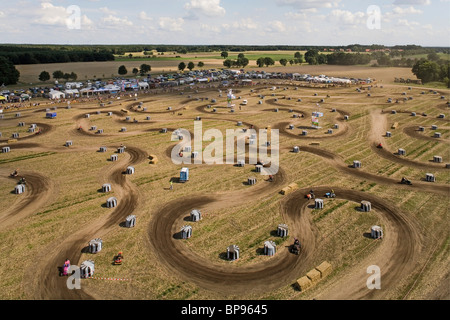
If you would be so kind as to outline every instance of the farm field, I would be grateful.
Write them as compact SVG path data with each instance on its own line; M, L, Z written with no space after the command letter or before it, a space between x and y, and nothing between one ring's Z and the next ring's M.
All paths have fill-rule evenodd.
M126 61L93 62L81 63L46 64L28 65L17 65L16 67L21 74L19 83L16 87L48 85L50 83L43 83L38 81L39 74L45 70L51 74L55 71L60 70L64 72L74 72L79 76L78 81L83 81L97 79L110 79L118 76L118 69L121 65L125 65L130 75L133 68L139 68L144 61L134 61L130 59ZM337 77L342 76L363 78L369 75L380 82L387 83L394 83L395 78L416 79L415 75L411 72L411 68L378 68L363 66L334 66L328 65L312 66L308 65L296 66L289 66L284 67L280 65L267 68L258 68L255 60L251 60L249 65L245 70L273 72L316 74L324 74ZM147 62L152 66L152 74L171 73L177 72L180 61L176 60L170 61L159 60ZM205 64L204 69L219 69L223 68L223 59L211 59L209 60L202 60ZM190 60L186 59L185 61L187 64Z
M289 81L259 81L252 86L221 88L211 85L158 90L108 100L72 101L68 110L67 102L9 111L0 120L0 149L10 147L10 152L0 152L0 238L2 252L0 274L1 299L71 299L230 300L431 299L450 299L447 283L449 274L448 239L448 205L450 193L450 157L449 90L438 90L437 94L418 86L393 85L394 77L413 78L410 69L324 66L271 67L267 70L377 79L372 86L330 87ZM226 130L256 129L265 134L268 127L279 132L279 146L269 147L270 155L279 152L279 170L273 174L273 180L256 172L254 163L239 167L232 164L174 164L171 158L172 151L180 143L188 145L189 140L172 134L180 128L192 132L201 119L203 131L216 128L227 139ZM18 66L24 81L31 81L45 68L50 72L61 69L91 76L111 76L123 62ZM95 261L94 279L81 279L82 290L69 290L66 285L67 278L59 276L58 269L68 257L74 266L88 260ZM332 265L332 272L306 290L300 290L296 282L325 261ZM378 265L382 274L380 291L367 289L368 267ZM103 242L103 249L95 255L87 251L88 242L99 237ZM153 71L171 68L175 71L178 61L151 62ZM239 246L239 260L229 261L226 249L232 245ZM319 129L311 128L311 114L317 111L323 112ZM232 89L236 97L234 113L227 107L227 89ZM315 208L315 201L304 198L310 191L323 200L324 208ZM264 255L265 241L271 241L277 246L274 256ZM189 167L190 179L185 184L179 181L181 167ZM26 177L25 193L13 193L20 177ZM295 237L302 243L299 256L289 252ZM192 226L192 237L180 239L180 229L187 225ZM384 237L375 239L370 235L372 226L382 227ZM200 210L203 219L195 223L189 218L192 210ZM136 227L123 227L129 215L136 215ZM279 237L277 228L284 223L288 226L288 236ZM121 251L124 257L122 266L113 265L114 256ZM285 196L279 192L292 183L297 188ZM27 131L32 123L42 130L38 136ZM360 209L362 201L370 201L372 208L368 212ZM106 204L111 197L117 198L117 206L109 209ZM46 119L46 111L58 112L56 119ZM212 143L203 136L201 152ZM105 194L101 189L107 182L113 189ZM221 61L216 60L205 66L218 68ZM413 185L399 184L403 177L410 179ZM427 174L434 174L435 182L424 181ZM19 178L8 177L15 169L19 169ZM256 185L246 184L249 177L256 177ZM325 198L325 194L333 190L337 198ZM353 168L354 161L361 161L361 168ZM257 140L258 151L267 148ZM397 155L398 149L405 149L406 155ZM441 156L442 162L433 162L434 156ZM136 171L132 174L125 172L130 166ZM138 66L130 60L126 68ZM19 133L17 140L11 140L13 133ZM299 153L292 152L294 146L299 146Z

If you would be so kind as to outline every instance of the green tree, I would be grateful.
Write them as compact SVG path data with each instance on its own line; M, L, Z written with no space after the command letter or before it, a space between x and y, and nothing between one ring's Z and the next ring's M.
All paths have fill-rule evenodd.
M71 74L68 73L64 73L63 78L63 79L67 81L71 78Z
M280 61L279 61L281 65L286 66L288 62L288 60L286 59L280 59Z
M275 64L275 61L270 57L265 57L264 60L264 64L267 68L268 67Z
M147 64L142 64L140 67L140 72L141 76L143 76L151 71L151 66Z
M264 58L262 57L258 59L257 58L256 64L257 62L258 67L260 67L260 68L264 66Z
M178 69L183 72L186 68L186 64L183 62L182 62L178 65Z
M321 55L318 55L318 64L326 64L327 62L327 55L323 54L319 54Z
M226 59L223 63L224 66L228 68L231 68L233 65L233 61L230 59Z
M236 65L241 67L244 68L249 64L249 59L245 57L241 57L236 61Z
M135 68L133 68L132 72L134 75L135 76L139 73L139 69Z
M305 59L308 64L313 65L317 65L319 62L319 54L318 50L314 49L310 49L312 50L308 50L305 54Z
M228 52L224 51L221 53L221 57L225 59L228 58L229 55Z
M428 54L427 58L428 60L437 62L439 59L440 61L440 59L439 55L435 52L431 52L433 53Z
M294 60L292 58L290 61L289 59L289 64L292 66L294 64Z
M381 66L389 66L391 64L391 60L389 56L383 53L382 56L381 54L377 60L377 63Z
M195 64L193 62L189 62L187 66L187 68L191 71L195 68Z
M299 52L297 52L294 54L294 58L297 59L303 60L301 59L303 59L303 55Z
M130 53L128 56L131 60L133 58L133 54Z
M20 73L15 67L13 63L8 59L4 57L0 56L0 85L6 85L17 84L18 81L20 77Z
M50 74L46 71L42 71L39 76L39 80L43 82L47 81L51 79Z
M204 63L200 61L198 64L199 69L200 68L203 68L205 64Z
M128 72L125 66L123 65L119 67L118 72L119 75L126 75Z
M238 59L240 59L245 58L245 54L243 53L239 53L238 55Z
M72 79L74 81L76 81L78 78L77 74L73 72L72 71L70 75L70 79Z
M440 69L437 63L432 61L429 61L425 59L421 59L413 66L412 71L416 76L419 79L424 83L435 81L438 81L440 77Z
M62 79L64 77L64 73L62 71L58 70L54 72L53 73L53 78L57 80Z

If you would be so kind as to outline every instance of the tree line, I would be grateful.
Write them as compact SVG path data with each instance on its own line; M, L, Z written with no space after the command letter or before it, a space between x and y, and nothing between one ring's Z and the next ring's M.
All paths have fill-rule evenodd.
M0 46L0 56L4 57L11 61L14 65L33 64L56 63L81 62L110 61L115 59L113 54L108 51L89 51L67 50L51 50L40 48L24 48L20 50L16 47Z
M413 74L415 74L418 79L421 79L422 83L435 82L441 82L445 84L450 89L450 63L448 60L444 60L431 54L426 58L422 58L415 63L412 69Z

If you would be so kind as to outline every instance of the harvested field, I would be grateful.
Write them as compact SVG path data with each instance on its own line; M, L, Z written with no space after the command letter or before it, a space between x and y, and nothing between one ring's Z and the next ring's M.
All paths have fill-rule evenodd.
M45 119L42 107L21 110L24 120L13 121L15 111L6 113L0 124L3 135L0 146L9 146L12 152L0 153L0 236L3 254L0 258L1 299L201 299L415 299L450 298L440 283L449 277L445 253L448 243L448 209L450 175L448 145L450 131L447 120L437 116L447 112L438 96L421 95L422 88L414 88L409 93L415 100L392 105L386 99L400 95L406 88L389 84L393 69L324 67L319 66L304 72L343 76L362 76L378 79L371 88L371 97L367 96L367 84L360 94L355 87L310 87L287 81L260 82L251 87L232 87L249 103L231 113L226 106L226 97L219 97L218 88L212 86L182 87L157 93L139 93L137 100L112 100L102 108L96 100L73 103L71 110L59 105L57 119ZM211 145L226 146L228 129L238 133L251 128L266 134L266 128L279 131L279 145L265 146L259 135L254 148L260 152L269 150L268 157L279 153L279 170L273 173L273 181L257 172L247 153L243 156L245 167L225 162L227 154L217 155L218 163L208 164L203 156L211 151ZM75 266L86 260L95 260L95 273L98 277L128 279L124 281L81 280L82 290L69 290L66 285L67 278L59 276L58 269L67 257ZM369 290L366 285L367 267L376 264L382 271L382 290ZM191 146L188 136L173 135L179 128L192 135L192 149L184 152L184 163L174 163L171 158L175 146ZM201 117L202 130L216 129L214 137L203 136L194 140L196 117ZM94 256L85 249L90 240L103 239L104 248ZM231 262L225 255L230 244L240 248L240 258ZM311 129L311 116L314 111L324 112L319 129ZM20 177L27 178L26 192L20 195L12 192ZM373 225L383 227L384 239L374 240L369 236ZM323 209L314 209L314 201L304 197L311 191L325 203ZM266 240L276 244L276 255L266 256L263 251ZM192 237L181 240L177 233L186 225L192 226ZM136 215L137 221L135 228L124 228L123 224L128 215ZM27 134L26 129L31 122L43 129L40 135ZM287 237L277 237L277 227L285 223L290 229ZM290 252L295 237L302 243L299 256ZM189 167L189 182L180 183L180 169ZM123 265L114 267L112 260L120 250L124 256ZM370 201L372 208L369 213L359 210L361 201ZM196 222L190 220L191 210L200 210L202 219ZM431 125L438 125L443 137L433 139ZM116 208L107 208L105 204L110 196L119 200ZM384 135L396 121L398 125L389 139ZM112 191L104 194L100 186L111 183ZM427 173L435 174L436 182L424 181ZM20 132L19 140L8 141L13 132ZM355 159L362 162L360 170L351 167ZM400 147L408 151L404 157L395 154ZM12 179L8 174L19 168L19 177ZM410 178L412 185L400 184L402 177ZM249 176L258 179L255 185L246 184ZM443 163L431 162L436 155L443 157ZM135 168L134 174L124 174L129 165ZM240 154L234 148L230 158L236 160ZM245 138L231 136L233 145ZM202 101L205 97L218 99L216 103ZM196 162L191 156L194 150L200 151ZM272 163L264 162L264 168L270 173ZM257 93L267 97L261 106ZM35 257L42 252L48 252L36 263ZM73 147L64 147L65 141L73 141ZM25 121L27 126L18 128L18 121ZM299 146L300 153L292 153L293 146ZM425 132L416 132L418 126L425 126ZM108 161L112 155L117 155L117 161ZM92 127L105 130L100 135ZM336 197L326 198L332 190Z

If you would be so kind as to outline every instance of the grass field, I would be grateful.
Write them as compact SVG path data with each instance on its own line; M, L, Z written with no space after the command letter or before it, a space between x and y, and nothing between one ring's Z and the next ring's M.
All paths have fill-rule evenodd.
M357 67L299 66L290 68L275 67L268 70L295 70L306 73L378 79L368 98L366 89L359 94L354 87L307 87L288 81L262 81L251 87L235 87L236 94L249 102L233 114L224 108L227 99L219 96L215 87L177 88L172 91L140 94L136 102L132 96L124 96L101 108L98 101L72 102L72 109L65 109L66 103L43 105L39 108L58 107L58 117L52 120L44 119L45 112L27 108L21 112L25 124L40 123L51 125L50 132L25 140L30 146L11 145L11 153L0 153L0 208L1 229L0 286L2 299L39 299L54 298L77 299L64 285L65 278L59 278L56 269L68 255L74 265L88 259L95 260L97 277L129 279L124 281L82 280L82 295L102 299L294 299L373 298L365 287L367 266L375 264L386 270L382 282L385 289L375 293L378 299L422 299L449 298L447 291L438 285L448 277L448 196L443 191L450 183L450 172L429 162L435 154L443 157L443 166L450 161L448 150L448 108L439 96L450 94L446 90L437 95L421 94L422 88L393 85L394 77L410 77L410 69ZM280 172L273 186L259 175L256 186L245 185L247 178L255 175L252 164L240 168L229 165L189 165L191 178L187 184L175 183L173 193L168 190L170 179L178 177L181 166L173 164L167 153L177 142L171 141L170 134L176 128L194 129L194 118L203 117L203 128L220 130L237 129L236 121L245 121L259 128L276 127L282 122L296 125L291 135L280 134ZM39 174L49 179L51 188L39 191L44 201L38 205L26 205L27 193L20 195L11 193L16 182L7 175L17 167L22 172ZM387 150L407 149L407 164L383 157L372 149L373 140L383 139L374 120L376 114L387 123L387 129L396 121L400 125L385 142ZM302 292L295 289L295 281L326 260L333 265L333 273L308 291ZM310 203L295 207L304 201L304 189L341 187L336 199L325 199L324 209L314 209ZM433 123L439 125L443 135L441 140L429 141L409 137L402 129L411 126L425 126L427 136ZM121 62L84 64L66 64L65 70L100 75ZM311 126L309 114L316 110L318 99L327 97L320 107L325 114L321 120L322 130L309 130L309 141L300 136L302 128ZM3 139L8 139L14 131L26 136L26 129L18 127L14 111L6 113L0 124ZM250 276L234 283L223 277L212 290L208 278L217 272L233 276L230 270ZM104 249L95 255L82 251L89 241L99 237L104 241ZM119 198L119 204L132 197L130 213L125 206L110 210L103 205L111 196ZM368 213L357 210L365 195L383 204ZM301 237L305 252L299 257L291 255L286 247L292 243L294 237ZM232 262L224 258L227 246L237 244L241 249L240 259ZM264 242L269 240L277 243L277 254L271 258L262 254ZM193 225L193 236L186 240L177 239L175 235L183 225ZM385 239L376 242L368 236L373 225L384 227ZM119 226L129 213L137 216L137 227L129 229ZM387 97L400 98L406 90L413 100L398 104L386 104ZM279 191L293 182L302 190L289 196L282 196ZM195 224L186 218L194 207L202 211L203 219ZM288 223L290 232L286 239L276 236L276 228L281 223ZM119 162L108 161L122 142L130 151L119 155ZM205 98L218 98L216 115L207 108ZM122 266L112 266L112 258L121 250L125 258ZM102 183L114 183L110 194L99 193ZM438 181L434 184L422 181L427 172L434 173ZM23 66L24 74L33 74L43 66ZM398 185L403 175L413 180L413 187ZM120 174L131 163L136 168L134 176ZM305 112L306 118L293 118L289 108ZM359 159L363 165L359 172L347 167ZM88 132L91 126L104 129L104 136ZM428 113L428 117L410 117L409 111ZM331 107L351 116L344 122L340 113L331 113ZM331 136L325 132L336 123L341 126ZM344 191L361 197L357 201L344 197ZM132 107L140 101L150 114ZM149 154L158 156L158 164L150 165ZM125 120L124 107L137 123ZM275 266L283 269L279 273L264 271ZM256 271L268 278L250 279ZM75 142L72 148L63 147L67 139ZM300 146L300 155L289 151L296 145ZM162 127L170 128L168 135L158 132ZM255 281L255 286L244 287L245 281ZM97 152L100 146L107 146L107 153ZM83 135L76 130L80 125L87 131ZM264 103L259 105L259 94L265 95ZM436 119L441 112L446 115L446 119ZM310 145L315 141L321 143L317 148ZM167 112L168 105L177 112ZM165 61L159 68L168 68ZM106 111L116 111L108 117ZM181 258L176 264L171 258Z

